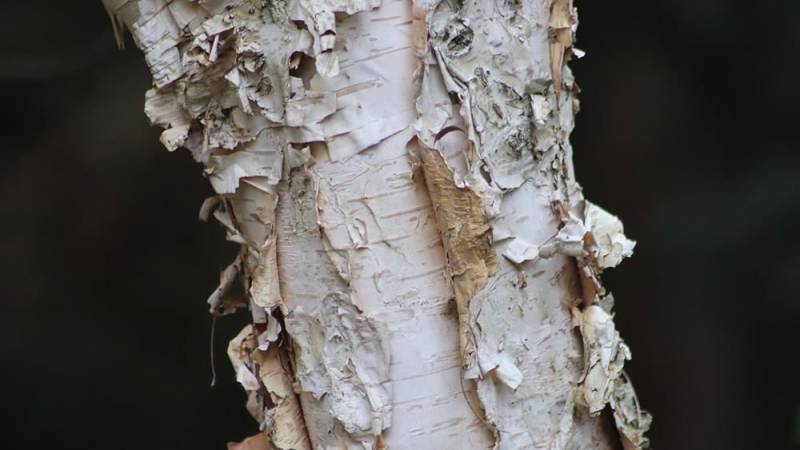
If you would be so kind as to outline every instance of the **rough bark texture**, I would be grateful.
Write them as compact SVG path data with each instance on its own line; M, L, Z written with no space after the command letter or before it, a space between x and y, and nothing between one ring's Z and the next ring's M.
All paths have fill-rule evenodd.
M165 128L161 140L170 151L185 146L201 164L218 195L203 203L201 218L215 217L242 249L208 300L214 315L248 307L253 321L228 346L237 379L249 393L248 407L268 439L252 439L230 448L328 449L578 449L645 448L650 416L641 409L622 367L631 354L613 327L611 297L600 284L599 274L633 253L618 218L585 200L573 174L569 136L578 107L577 89L566 62L580 51L571 48L578 14L568 0L442 1L428 0L104 0L117 30L129 29L153 73L154 87L146 95L146 113L153 123Z

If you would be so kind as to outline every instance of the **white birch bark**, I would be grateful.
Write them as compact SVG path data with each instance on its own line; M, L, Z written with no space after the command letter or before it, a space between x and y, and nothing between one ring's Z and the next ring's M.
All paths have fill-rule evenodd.
M209 299L212 313L223 314L246 306L253 320L230 344L229 352L238 380L249 393L248 407L268 439L252 439L238 448L321 449L578 449L645 448L650 416L641 410L622 366L631 353L613 327L610 297L599 282L599 274L631 254L634 243L625 237L620 220L584 199L573 175L569 137L577 110L576 87L568 67L577 17L570 0L414 0L104 0L117 30L129 29L153 73L154 88L147 92L145 110L152 122L165 128L161 140L169 150L188 147L219 195L204 202L200 217L215 217L242 249ZM245 295L231 292L239 277Z

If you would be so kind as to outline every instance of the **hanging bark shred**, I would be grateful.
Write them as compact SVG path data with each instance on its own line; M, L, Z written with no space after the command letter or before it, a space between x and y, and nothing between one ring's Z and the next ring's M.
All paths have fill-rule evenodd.
M187 147L218 194L203 203L201 218L215 217L241 250L208 300L214 315L249 307L253 322L230 342L228 352L239 382L248 393L248 409L264 431L228 448L334 449L534 448L538 449L615 448L617 439L603 429L602 415L613 418L626 449L646 449L650 416L642 410L623 368L631 353L613 326L612 297L600 282L600 274L631 255L634 247L618 218L584 199L573 173L570 137L578 104L574 79L566 63L581 52L573 47L578 15L570 0L441 1L437 0L105 0L119 44L128 28L152 72L154 87L146 93L145 112L152 123L165 129L160 140L168 150ZM448 314L450 301L456 302L457 319Z

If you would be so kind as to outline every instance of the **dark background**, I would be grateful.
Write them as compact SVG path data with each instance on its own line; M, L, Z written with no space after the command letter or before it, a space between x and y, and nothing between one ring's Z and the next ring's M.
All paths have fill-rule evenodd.
M796 129L800 2L793 0L762 2L725 0L576 1L582 16L577 45L589 54L573 65L584 93L573 139L578 176L590 199L623 217L628 235L639 241L635 256L604 277L617 299L617 322L635 357L627 366L643 403L656 417L651 437L655 449L800 449L800 396L796 334L800 329L800 247L793 231L800 229L800 193ZM2 207L0 310L0 401L5 412L0 440L1 448L170 449L218 449L257 430L223 353L227 340L240 329L243 318L223 319L217 326L218 386L210 389L208 344L210 327L205 302L219 272L237 251L218 226L196 222L198 206L210 189L187 151L164 151L142 113L143 95L151 81L141 55L131 44L126 52L115 51L108 20L99 2L29 1L5 2L0 39L0 115L0 200Z

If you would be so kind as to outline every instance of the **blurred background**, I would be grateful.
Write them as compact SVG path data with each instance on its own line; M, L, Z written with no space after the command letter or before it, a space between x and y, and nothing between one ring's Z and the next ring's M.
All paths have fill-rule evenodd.
M800 391L796 332L800 331L800 248L791 231L800 229L800 192L797 126L800 1L671 0L595 2L579 0L580 24L577 44L588 56L572 64L583 92L577 130L573 135L578 176L589 198L623 218L627 234L638 241L635 256L604 277L617 300L617 323L635 355L627 367L643 404L656 416L651 435L654 449L800 449ZM142 112L144 92L151 82L141 54L130 44L125 52L116 51L108 19L100 3L29 0L4 4L5 23L0 31L1 164L0 303L0 394L5 412L1 448L170 449L216 449L257 431L225 356L226 341L240 329L244 316L219 321L216 342L218 385L210 389L208 342L211 322L204 305L221 269L235 256L235 245L224 241L221 227L197 222L198 205L211 190L187 151L167 153Z

